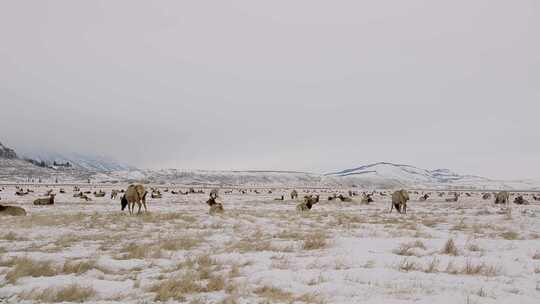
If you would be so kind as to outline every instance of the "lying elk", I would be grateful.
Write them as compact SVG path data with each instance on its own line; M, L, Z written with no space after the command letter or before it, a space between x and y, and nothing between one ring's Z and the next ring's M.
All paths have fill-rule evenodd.
M459 198L459 195L456 193L454 193L454 197L452 198L448 198L444 200L447 202L457 202Z
M95 197L103 197L107 194L101 190L99 192L95 192L93 193Z
M306 211L311 210L312 207L317 203L318 203L320 198L318 194L314 197L311 195L307 196L304 196L304 202L301 203L296 206L297 211Z
M30 192L26 191L26 193L24 190L20 189L18 190L14 193L18 196L23 196L28 194Z
M352 202L352 198L343 196L341 193L338 197L342 202Z
M373 194L369 194L363 193L362 196L361 203L364 204L368 204L373 202L372 195Z
M135 203L137 203L139 208L137 214L140 214L142 205L144 206L145 212L147 212L146 197L147 193L143 185L139 184L135 185L131 184L133 185L129 185L123 196L121 200L121 210L123 211L127 205L130 213L132 215L135 207Z
M279 198L274 198L275 201L284 201L284 195L280 195L282 196Z
M152 191L151 196L151 198L155 199L159 199L162 198L162 195L160 191L158 190L156 191Z
M517 196L514 200L514 204L523 205L528 205L529 203L528 201L524 199L522 195Z
M429 195L427 194L422 195L419 199L419 201L427 201L427 200L429 197Z
M55 194L51 194L48 198L39 198L35 200L34 200L33 204L36 205L53 205L54 203Z
M0 205L0 217L1 215L20 216L26 216L26 212L24 208L13 206L6 206Z
M485 200L487 200L491 198L491 194L490 193L486 193L482 195L482 198Z

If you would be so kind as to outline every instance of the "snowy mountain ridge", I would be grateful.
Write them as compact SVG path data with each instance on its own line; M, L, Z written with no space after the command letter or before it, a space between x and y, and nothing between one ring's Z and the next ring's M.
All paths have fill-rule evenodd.
M18 158L14 150L1 145L3 154L9 156L0 160L0 180L7 182L42 180L46 182L66 181L95 182L113 182L117 183L136 182L167 184L261 187L356 187L366 189L416 188L433 189L495 189L540 190L540 182L532 180L500 181L473 175L462 175L447 169L428 170L409 165L379 162L325 174L291 171L238 170L224 171L169 169L139 169L103 156L91 156L73 153L32 152L23 154ZM27 161L22 159L32 159Z
M24 158L32 159L39 162L43 161L50 165L54 163L70 163L73 167L73 168L85 171L103 173L127 170L135 170L136 168L132 166L119 162L109 157L103 156L89 155L78 153L68 153L46 152L25 152L20 155Z
M454 172L448 169L439 169L431 170L423 169L409 165L399 164L395 164L387 162L379 162L350 169L329 173L324 175L325 177L341 179L344 184L352 184L367 187L377 186L394 188L399 187L438 188L502 189L540 189L538 181L521 180L519 181L499 181L473 175L462 175Z

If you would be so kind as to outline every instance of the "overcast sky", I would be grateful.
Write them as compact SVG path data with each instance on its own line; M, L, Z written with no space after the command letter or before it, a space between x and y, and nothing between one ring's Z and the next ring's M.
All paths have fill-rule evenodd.
M540 0L465 0L281 1L34 1L0 1L0 142L20 150L40 149L108 155L140 167L165 167L211 169L263 169L326 172L378 161L405 163L429 169L444 167L461 172L496 178L540 178Z

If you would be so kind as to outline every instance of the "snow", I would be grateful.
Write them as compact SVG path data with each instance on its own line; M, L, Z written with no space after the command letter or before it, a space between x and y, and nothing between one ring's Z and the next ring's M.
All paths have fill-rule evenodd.
M407 216L389 212L389 196L374 195L375 203L361 206L358 201L347 203L326 200L334 191L345 193L350 189L316 190L323 200L310 211L302 214L295 211L296 200L274 201L282 194L288 194L289 189L274 189L271 195L267 191L226 194L222 188L220 200L226 206L224 215L210 216L205 202L207 194L173 195L163 190L186 190L189 185L160 185L163 199L148 199L150 214L136 216L121 212L119 200L96 198L87 203L72 197L72 193L58 194L55 206L33 206L31 201L48 189L43 186L31 186L36 193L16 198L13 186L6 186L0 193L0 203L21 206L30 214L24 218L0 217L0 265L8 265L0 267L0 302L20 303L22 293L75 283L91 287L97 292L87 302L114 303L130 303L153 302L156 296L151 287L170 278L194 271L193 281L206 287L207 280L198 278L200 265L190 269L187 261L207 254L216 262L207 269L211 276L222 275L226 286L235 286L211 291L190 291L185 294L185 303L198 299L205 303L218 303L231 296L241 303L354 303L537 303L540 291L540 204L525 193L531 204L522 206L513 205L510 214L488 200L483 200L480 192L473 192L471 197L462 194L458 203L449 203L435 193L425 203L417 200L422 193L412 193ZM50 277L22 277L15 283L6 282L5 276L13 268L5 263L15 256L26 257L39 261L51 261L59 267L66 261L95 261L95 266L88 271L78 274L59 273ZM304 242L312 234L325 235L326 245L310 250L303 248ZM161 247L159 255L151 249L168 239L186 239L194 244L175 247ZM149 252L143 256L122 257L128 244L140 245ZM277 288L284 294L283 298L272 298L258 291L264 286ZM451 237L459 250L456 256L444 254L440 251ZM398 255L397 250L403 244L409 244L420 241L425 248L412 248L407 255ZM92 185L82 189L91 191L125 187L125 185ZM483 272L466 274L462 269L468 264L474 266L484 265ZM425 271L432 261L439 263L433 272ZM401 267L406 261L415 265L409 271ZM237 275L230 275L233 266L238 268ZM515 236L504 236L509 232L516 232Z

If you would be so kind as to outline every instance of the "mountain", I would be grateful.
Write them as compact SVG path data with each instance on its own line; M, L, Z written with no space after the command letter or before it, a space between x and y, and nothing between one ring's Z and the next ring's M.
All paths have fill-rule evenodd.
M115 160L111 158L104 156L87 155L78 153L68 153L46 152L33 151L31 152L25 152L21 154L25 158L34 160L38 162L42 161L49 165L54 166L55 162L59 166L69 164L69 166L79 170L98 173L103 173L119 171L127 171L137 169L131 166Z
M25 182L32 181L37 182L41 180L46 183L52 183L56 181L69 182L86 180L92 176L92 174L86 171L63 167L57 168L46 166L40 166L38 162L31 162L19 158L15 150L7 147L0 143L0 181L7 182Z
M173 183L187 185L200 185L233 186L250 186L254 187L258 186L271 187L321 187L334 185L332 180L318 174L290 171L225 171L191 170L167 169L160 169L158 170L135 170L114 172L108 176L115 180L127 180L131 181L142 180L152 183Z
M443 169L429 170L407 165L384 162L380 162L326 174L325 177L340 179L342 184L353 185L364 188L388 188L407 187L445 189L451 188L470 189L538 189L539 183L532 181L500 181L472 175L464 175L456 173L448 169Z
M17 155L14 150L9 148L5 146L0 142L0 158L7 159L16 159L17 157Z
M140 182L158 184L201 185L224 186L263 187L357 187L363 189L421 188L426 189L466 189L491 190L502 189L525 190L540 190L540 182L528 180L500 181L472 175L459 174L447 169L428 170L408 165L381 162L325 174L290 171L214 171L167 169L138 169L104 156L91 156L74 153L64 153L38 152L22 153L22 159L17 157L17 152L0 144L0 181L9 182L41 181L45 183L64 182L96 182L123 183Z

